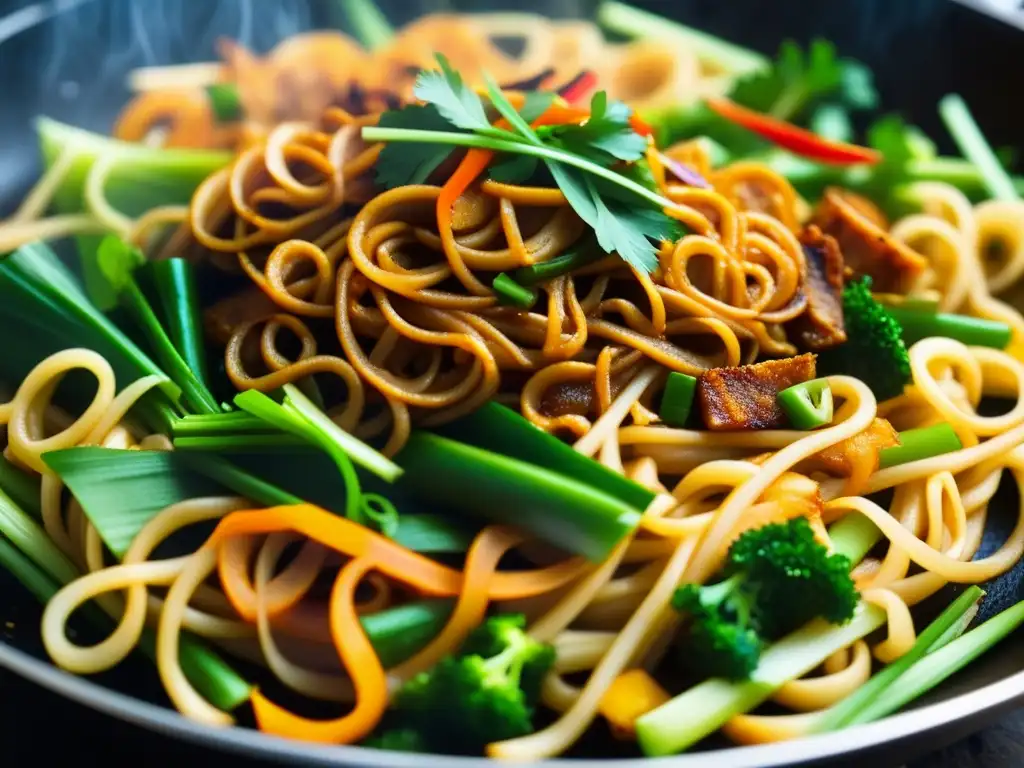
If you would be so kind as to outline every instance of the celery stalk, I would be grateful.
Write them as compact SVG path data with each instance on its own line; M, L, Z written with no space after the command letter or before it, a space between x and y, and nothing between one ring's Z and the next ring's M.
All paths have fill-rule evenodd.
M862 603L853 619L847 624L836 626L817 619L772 645L763 652L757 669L749 680L734 683L721 679L710 679L673 698L667 703L645 714L636 721L638 743L646 756L667 756L686 749L717 730L732 717L755 708L785 683L809 672L831 655L880 627L886 620L886 612L876 606Z

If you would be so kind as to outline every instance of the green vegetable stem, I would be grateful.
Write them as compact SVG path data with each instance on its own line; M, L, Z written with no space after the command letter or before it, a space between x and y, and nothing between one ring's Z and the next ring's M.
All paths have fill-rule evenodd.
M950 424L944 422L928 427L906 430L899 433L900 445L883 449L879 455L879 467L885 468L920 460L960 450L964 446Z
M492 283L492 287L496 293L499 303L526 311L530 309L537 303L538 294L536 289L519 284L514 278L505 273L501 273L495 277Z
M1012 334L1010 327L1006 323L961 315L934 312L901 306L894 306L886 308L890 315L901 325L904 343L910 345L924 338L933 337L942 337L954 339L970 346L981 346L1003 349L1009 344Z
M816 379L793 386L780 392L777 399L793 426L802 430L811 430L832 423L834 404L831 390L826 379Z
M672 372L668 376L662 397L659 415L662 421L668 426L681 428L685 427L690 415L696 392L697 378L676 372Z

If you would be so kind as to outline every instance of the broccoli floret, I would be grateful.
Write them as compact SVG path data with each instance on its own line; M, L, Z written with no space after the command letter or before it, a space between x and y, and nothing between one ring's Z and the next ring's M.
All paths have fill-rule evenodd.
M462 754L481 754L488 743L525 735L533 731L532 718L541 683L555 659L553 647L535 640L524 632L525 618L521 614L490 618L470 634L458 654L444 658L432 669L413 678L397 694L392 711L392 718L399 728L416 731L428 751Z
M813 530L805 518L797 518L786 523L772 524L742 534L731 547L722 574L723 580L708 586L684 585L674 595L673 606L690 615L688 655L696 668L713 676L741 679L748 677L756 667L764 643L782 637L818 616L832 623L842 623L852 618L859 597L850 574L850 560L844 556L830 553L815 538Z
M385 750L422 753L429 751L419 733L415 730L402 728L386 730L365 740L362 746Z
M902 328L896 320L871 294L871 278L865 277L860 280L848 283L843 292L843 312L847 341L837 347L821 352L818 357L818 373L850 375L864 381L879 401L900 395L912 376L907 349L902 337Z

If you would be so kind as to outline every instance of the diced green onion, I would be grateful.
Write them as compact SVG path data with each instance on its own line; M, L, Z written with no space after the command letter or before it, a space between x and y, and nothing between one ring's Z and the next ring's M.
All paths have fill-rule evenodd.
M895 684L888 687L873 704L861 712L854 722L863 723L883 718L924 694L949 677L965 667L1019 627L1024 623L1024 600L1009 608L941 648L929 653L898 678Z
M869 518L852 511L830 526L828 532L834 554L845 555L853 564L861 562L882 537L881 532Z
M671 372L668 377L662 396L659 414L662 421L670 427L685 427L690 415L696 392L697 378L677 372Z
M947 643L953 638L948 634L951 629L964 630L963 617L973 615L973 609L985 594L976 584L966 590L935 620L920 634L911 649L897 660L887 666L849 696L823 713L820 719L816 721L813 730L819 732L831 731L863 721L860 716L891 686L917 661L935 650L941 642Z
M239 121L243 117L244 109L237 86L230 83L214 83L206 86L206 90L212 112L217 123L230 123Z
M1005 349L1011 340L1012 332L1007 324L996 321L953 314L931 312L900 306L886 308L902 327L904 341L908 346L924 338L931 337L941 337L953 339L970 346L980 346Z
M537 466L428 433L414 432L396 458L405 471L398 485L447 509L522 527L555 546L601 561L639 522L640 514L636 509L590 485Z
M498 302L502 305L516 307L523 310L529 310L536 304L538 297L537 290L521 285L506 273L500 273L492 282L492 287L496 293Z
M899 433L900 445L883 449L879 456L879 466L883 469L960 450L964 446L949 423L942 423L928 427L906 430Z
M607 256L592 241L587 244L576 247L552 259L516 269L511 275L518 284L525 286L532 286L552 280L563 275L571 273L583 267L593 263Z
M442 630L452 611L454 601L443 599L435 599L413 602L360 617L360 621L383 666L389 667L399 664L417 653Z
M972 115L964 100L959 95L949 94L939 102L939 111L946 126L961 152L977 169L992 197L1002 200L1018 200L1020 197L1011 178L1004 168Z
M811 430L832 423L834 406L832 393L826 378L819 378L792 386L779 393L777 398L780 405L794 427L803 430Z

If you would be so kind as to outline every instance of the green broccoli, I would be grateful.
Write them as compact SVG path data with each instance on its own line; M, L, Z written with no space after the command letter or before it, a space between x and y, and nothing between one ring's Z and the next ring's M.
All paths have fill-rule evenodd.
M541 683L554 661L554 647L534 640L524 630L526 617L516 614L492 617L471 633L458 653L443 659L432 669L417 676L406 683L396 696L390 718L396 730L416 732L425 751L453 754L481 754L488 743L525 735L533 731L532 719Z
M818 374L844 374L858 378L866 384L880 401L900 395L912 376L907 349L902 337L902 329L897 321L871 294L871 278L865 277L860 280L848 283L843 292L843 311L847 342L818 354Z
M785 523L773 524L742 534L731 547L719 582L708 586L684 585L674 595L673 606L691 617L688 632L689 656L695 667L713 676L740 679L749 677L757 665L761 650L766 642L777 639L818 617L833 623L843 623L853 616L859 597L850 575L851 562L844 555L832 554L816 540L809 522L801 517Z
M374 735L362 742L363 746L384 750L421 753L429 751L419 732L415 730L402 728L387 729Z

